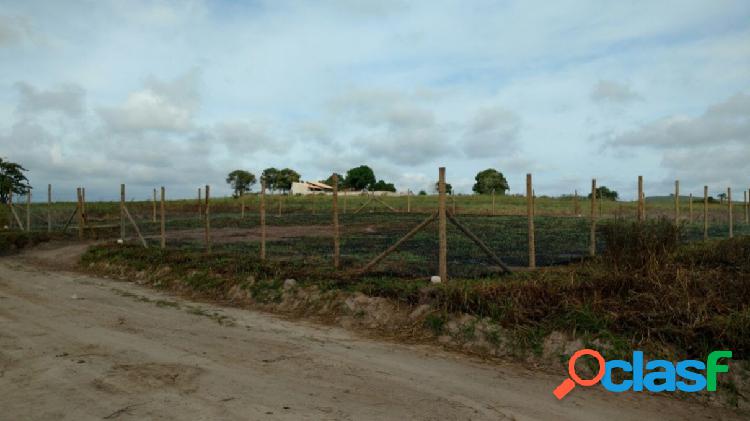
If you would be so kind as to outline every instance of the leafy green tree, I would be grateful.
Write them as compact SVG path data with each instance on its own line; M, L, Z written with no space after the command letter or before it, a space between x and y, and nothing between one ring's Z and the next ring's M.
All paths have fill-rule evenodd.
M720 199L720 202L722 205L727 198L727 193L720 193L716 196Z
M446 190L446 194L453 194L452 187L453 186L449 183L445 183ZM437 193L439 193L439 181L435 183L434 187L434 191Z
M376 182L376 179L373 171L369 166L361 165L361 166L353 168L347 171L344 183L345 187L355 190L371 189Z
M373 184L372 189L372 190L377 191L397 192L396 191L396 189L393 183L387 183L383 180L380 180Z
M475 180L476 182L471 189L478 194L490 194L494 190L497 194L504 195L509 188L508 182L502 173L492 168L481 171L475 175Z
M17 194L25 194L32 187L28 184L28 180L23 173L26 169L19 164L0 158L0 202L4 204L8 202L9 198L11 192Z
M274 187L283 191L287 191L291 190L291 186L293 182L299 182L301 177L299 173L289 168L284 168L278 172L276 183Z
M418 193L419 196L426 196L427 194L425 190L420 190Z
M226 182L233 188L233 197L239 197L245 193L251 191L252 187L257 181L256 177L253 173L243 170L234 170L227 175Z
M339 188L343 187L345 179L343 175L336 173L334 173L321 183L323 183L332 187L333 187L334 184L333 179L333 175L337 175L338 179Z
M261 175L261 180L265 181L265 186L272 191L275 190L276 186L278 182L279 174L279 170L273 167L268 168L264 169Z
M616 191L612 190L605 186L601 186L596 188L597 198L601 199L617 201L619 196ZM587 198L591 199L591 193L589 193Z

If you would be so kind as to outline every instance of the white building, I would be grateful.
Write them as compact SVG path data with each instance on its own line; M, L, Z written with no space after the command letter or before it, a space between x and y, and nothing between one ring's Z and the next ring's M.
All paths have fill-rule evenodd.
M326 184L318 182L293 182L291 188L291 194L296 195L323 194L332 192L333 188Z

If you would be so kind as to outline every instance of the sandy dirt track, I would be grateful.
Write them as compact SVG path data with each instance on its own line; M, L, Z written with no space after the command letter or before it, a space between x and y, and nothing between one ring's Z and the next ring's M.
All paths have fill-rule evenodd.
M187 301L130 283L97 278L59 270L43 269L19 258L0 258L0 420L114 419L225 420L322 419L351 420L384 419L437 419L456 420L505 419L578 420L727 419L740 418L733 413L659 397L608 394L597 388L575 391L560 403L550 393L562 378L525 370L516 363L485 362L422 345L401 345L362 338L345 330L278 318L272 315Z

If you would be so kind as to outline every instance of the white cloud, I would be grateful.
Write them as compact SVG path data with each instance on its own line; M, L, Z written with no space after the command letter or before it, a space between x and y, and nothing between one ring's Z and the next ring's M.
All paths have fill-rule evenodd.
M193 128L193 119L199 104L198 90L197 85L199 76L196 71L192 71L172 81L162 81L152 76L146 79L143 89L130 93L122 105L113 107L101 107L98 112L102 118L111 129L117 131L141 131L152 130L184 132Z

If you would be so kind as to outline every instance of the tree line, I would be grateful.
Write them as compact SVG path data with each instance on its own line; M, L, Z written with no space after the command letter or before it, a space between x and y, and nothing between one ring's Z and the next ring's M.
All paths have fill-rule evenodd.
M377 179L373 170L368 165L361 165L348 170L345 175L337 174L340 189L359 191L363 190L396 192L395 185L382 179ZM0 203L7 203L11 194L24 194L32 188L23 172L28 171L20 164L12 162L6 159L0 158ZM477 173L472 188L473 192L479 194L493 194L504 195L511 189L503 173L495 169L490 168ZM263 170L260 177L272 192L278 191L287 194L291 189L292 183L301 181L301 175L295 170L288 168L278 169L274 167L270 167ZM238 169L229 173L226 178L226 182L231 186L235 198L252 191L253 187L259 182L254 172ZM597 198L616 201L619 197L617 192L605 186L599 186L596 191ZM333 174L326 179L319 182L329 185L333 185ZM453 194L453 188L451 184L446 183L446 193ZM439 190L437 181L434 186L434 191ZM421 190L418 195L427 195L425 191ZM724 199L725 193L719 194L719 198ZM712 197L708 201L715 201Z

